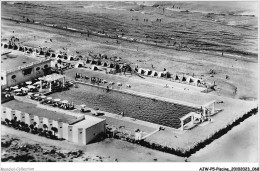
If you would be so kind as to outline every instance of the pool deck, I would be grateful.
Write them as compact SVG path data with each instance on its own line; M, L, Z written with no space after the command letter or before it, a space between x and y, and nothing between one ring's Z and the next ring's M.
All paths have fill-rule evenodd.
M105 74L105 73L98 71L93 71L86 69L79 68L77 69L72 69L65 72L65 75L73 80L76 72L80 73L84 76L93 77L99 77L108 81L112 81L115 83L120 82L124 85L122 87L114 86L112 88L129 93L152 97L161 98L166 101L184 103L182 104L200 106L210 101L215 100L218 102L223 101L223 103L215 103L215 109L221 109L223 110L210 118L214 121L212 122L207 122L197 125L192 128L181 131L177 129L166 127L165 130L161 130L146 138L147 141L169 147L185 149L194 145L198 142L208 137L217 131L252 109L258 106L256 101L247 101L225 97L220 96L208 93L202 93L200 88L184 84L153 78L142 79L136 76L129 76ZM134 121L133 119L126 117L120 117L120 120L128 121L134 124L139 123L137 124L149 126L156 129L160 126L158 125L138 120ZM116 115L107 115L107 112L106 115L119 121L118 116ZM128 89L124 86L129 83L132 87ZM167 83L170 88L162 88ZM177 85L178 89L171 84ZM189 89L183 89L180 91L181 87Z
M161 97L168 101L173 101L185 104L192 106L200 107L208 102L213 100L217 100L221 101L221 97L210 94L200 92L206 88L198 87L181 83L169 81L164 79L160 79L156 78L146 77L143 79L135 75L131 75L129 74L125 76L121 75L106 74L102 71L95 71L84 68L76 68L65 71L64 73L68 79L75 80L75 73L82 73L83 76L96 77L107 80L107 82L112 81L116 84L113 86L113 90L128 91L132 91L139 94L146 95L150 97L155 96ZM126 88L126 84L130 84L132 88ZM119 82L122 83L122 86L115 85ZM105 86L109 84L100 84L100 86ZM166 83L170 87L165 88ZM89 81L86 82L90 83Z
M129 90L125 89L112 89L113 91L117 91L122 93L129 94L136 96L144 97L145 98L156 99L161 101L168 102L181 105L188 106L196 108L200 108L202 106L197 104L191 103L190 103L182 101L171 99L164 97L162 97L154 95L144 93L135 91L133 90L127 89ZM73 81L76 83L85 85L92 86L105 89L107 88L101 85L95 85L85 82L77 81Z

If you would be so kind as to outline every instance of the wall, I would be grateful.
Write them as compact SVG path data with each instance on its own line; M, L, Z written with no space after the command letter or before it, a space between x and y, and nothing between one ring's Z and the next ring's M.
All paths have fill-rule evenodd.
M1 84L2 88L6 88L7 87L7 83L6 80L7 82L6 77L6 72L1 72Z
M18 118L17 120L23 121L30 126L32 124L35 122L37 123L36 127L39 128L43 128L43 124L45 124L48 126L48 130L52 130L51 129L52 126L57 128L59 132L55 135L59 137L57 138L63 138L72 142L85 145L92 141L92 140L96 138L97 135L101 133L105 133L105 127L106 121L104 120L86 129L82 128L75 127L75 126L53 120L22 112L17 110L13 110L9 108L5 107L1 107L1 121L5 121L6 118L10 120L15 116ZM70 129L72 129L71 133Z
M32 65L28 65L28 67L23 67L20 69L9 71L6 72L5 80L6 82L6 87L10 87L27 81L30 80L40 77L44 75L43 69L45 65L48 65L49 68L51 65L51 60L45 60L47 61L32 63ZM31 74L25 75L24 75L22 71L28 68L33 68ZM16 75L16 78L14 79L12 79L13 74L14 75ZM40 70L36 70L39 68L40 68Z
M105 124L106 124L105 120L103 121L102 121L98 123L97 124L83 130L85 130L85 139L84 137L86 144L87 144L93 140L97 135L101 133L105 133Z

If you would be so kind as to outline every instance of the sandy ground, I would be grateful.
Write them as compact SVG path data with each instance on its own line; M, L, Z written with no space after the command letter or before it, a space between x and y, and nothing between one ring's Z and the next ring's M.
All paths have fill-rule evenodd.
M113 162L117 161L122 162L153 162L157 161L168 162L183 162L185 158L177 157L177 156L149 149L133 144L119 140L109 139L96 143L94 143L84 146L78 145L65 141L56 141L28 133L12 129L8 127L2 126L1 129L2 142L9 141L13 138L19 140L15 140L10 146L6 147L2 147L1 151L1 155L2 159L12 156L8 161L13 161L17 155L25 155L32 156L35 158L29 158L29 160L33 160L41 162L52 161L71 161L76 162L80 161L101 162L101 161L108 162ZM53 148L57 152L63 153L65 156L58 154L53 155L50 153ZM82 150L83 154L77 157L77 151ZM68 155L68 152L76 152L76 156ZM28 145L28 149L23 150L21 146ZM39 149L39 144L42 149Z
M216 82L217 86L217 92L210 93L213 94L235 98L252 99L250 98L257 99L257 78L258 80L257 71L258 70L257 63L257 59L240 57L225 57L207 54L195 53L158 48L140 44L125 42L123 42L119 45L116 44L114 40L92 36L86 40L80 33L74 33L46 27L24 24L17 24L8 21L2 20L2 38L8 38L12 35L19 37L23 44L35 47L41 46L44 47L50 47L55 50L59 50L66 46L69 50L68 53L72 54L78 51L85 57L89 51L94 51L94 53L104 53L110 56L115 55L121 57L127 61L136 64L140 67L151 69L151 65L152 63L157 71L162 71L165 67L169 72L176 73L189 73L202 78L210 82ZM213 78L208 73L212 68L216 73ZM237 95L232 94L236 86L238 89ZM229 80L225 79L227 74L230 78ZM50 39L54 40L51 42L48 40ZM37 36L34 40L33 36ZM10 31L15 31L14 34Z
M189 158L189 161L196 162L259 162L259 158L258 151L259 153L258 136L259 138L258 130L258 126L259 116L255 115L247 119L242 123L234 128L225 135L215 141Z

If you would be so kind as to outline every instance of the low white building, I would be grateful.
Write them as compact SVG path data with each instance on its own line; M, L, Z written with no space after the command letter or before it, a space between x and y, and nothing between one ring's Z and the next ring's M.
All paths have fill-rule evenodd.
M14 55L10 54L10 55L11 56L7 55L2 56L1 75L1 84L2 88L5 88L13 86L39 77L44 76L46 70L51 67L51 59L38 60L37 58L28 57L23 55Z
M71 127L72 131L67 132L69 133L72 132L72 140L70 141L85 145L94 140L99 135L102 133L105 133L106 129L106 120L104 119L99 118L87 115L85 115L85 119L75 124L71 125ZM70 128L69 129L70 131Z
M29 125L34 124L32 123L36 122L38 128L42 128L45 123L50 130L52 128L50 127L55 127L59 130L58 131L56 135L61 139L62 138L70 141L76 143L85 145L96 139L101 134L106 132L106 119L103 119L96 117L88 115L85 115L83 119L78 121L78 122L68 124L60 121L52 120L52 111L49 111L50 117L46 118L47 117L38 116L34 114L30 114L25 112L22 112L18 110L14 110L10 108L1 106L1 121L5 121L6 118L10 120L14 119L14 117L17 117L17 120L24 122Z

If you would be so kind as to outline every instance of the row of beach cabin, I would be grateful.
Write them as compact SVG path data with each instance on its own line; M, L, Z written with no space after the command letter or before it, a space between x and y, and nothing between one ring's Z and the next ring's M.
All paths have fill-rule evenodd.
M69 60L69 61L82 59L83 58L80 54L76 57L72 56L68 56L67 54L63 53L58 53L47 51L43 51L43 49L41 48L35 48L24 46L19 46L15 44L3 44L2 42L1 46L5 48L12 49L20 51L31 54L34 53L39 56L50 57L58 59ZM99 68L96 66L100 66L114 69L119 70L123 68L124 64L122 64L110 61L102 61L99 59L92 59L88 58L85 62L87 64L93 65L92 66L92 70L96 70ZM170 73L169 73L165 71L161 72L150 70L151 69L136 68L135 71L141 75L154 77L163 78L171 78ZM176 81L184 83L196 85L197 86L204 83L202 79L191 76L181 75L176 74L173 78L173 81ZM79 68L80 67L84 67L84 63L80 62L75 65L75 67Z

